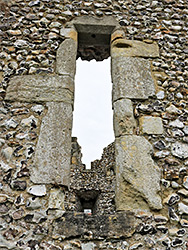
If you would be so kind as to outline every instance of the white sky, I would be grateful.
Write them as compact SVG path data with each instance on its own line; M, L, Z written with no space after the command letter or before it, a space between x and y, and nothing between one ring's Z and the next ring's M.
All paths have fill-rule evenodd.
M73 129L72 136L78 137L78 142L82 148L82 155L83 153L82 161L89 169L91 161L101 158L103 148L109 144L114 141L113 124L113 120L111 98L111 93L112 87L110 69L110 58L101 62L97 62L93 60L89 62L78 59L77 62L75 84L75 98L73 118Z

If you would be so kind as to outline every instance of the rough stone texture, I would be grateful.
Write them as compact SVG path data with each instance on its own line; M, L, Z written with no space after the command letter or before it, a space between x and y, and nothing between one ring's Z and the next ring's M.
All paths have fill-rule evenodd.
M139 200L134 204L127 202L130 198L126 198L131 196L131 189L126 191L126 185L129 184L133 190L136 190L133 197L137 200L140 196L147 201L149 206L154 209L162 209L161 199L158 193L160 190L160 179L161 175L160 170L155 164L150 155L152 148L151 144L143 137L133 135L131 136L123 136L115 140L116 156L116 202L117 210L124 210L137 208L142 210L142 203L139 204Z
M157 44L158 43L150 43L152 44L145 43L141 41L136 41L124 39L117 39L112 43L111 54L111 55L113 58L125 56L123 57L137 57L152 58L159 57L159 48Z
M37 101L35 102L41 101L48 102L52 101L57 102L55 101L60 102L62 101L68 103L73 103L73 97L74 85L73 80L72 78L68 76L50 75L43 76L39 75L29 75L25 76L19 76L15 77L10 81L8 89L7 88L6 100L14 101L33 102Z
M146 59L139 58L135 58L119 56L120 57L112 57L112 70L113 92L113 101L115 101L122 98L137 99L146 99L150 96L152 96L155 94L155 90L154 81L152 78L151 74L150 61Z
M173 155L179 158L184 159L188 158L188 144L186 143L178 142L176 142L172 144L171 151Z
M77 47L77 41L74 40L70 38L68 39L66 39L62 42L57 51L56 62L56 73L62 75L68 75L72 77L74 77L76 70L76 65Z
M115 238L128 237L132 235L135 231L135 227L134 214L131 212L127 212L117 213L114 215L84 215L83 213L79 213L75 214L70 212L64 214L61 219L54 222L53 229L53 237L63 236L65 238L78 237L82 237L89 232L92 236L92 239L97 239L101 237L104 238Z
M31 170L32 172L31 176L31 180L35 183L56 183L68 186L69 184L70 159L71 155L71 140L72 118L72 108L70 104L62 103L47 103L48 111L45 117L43 118L39 137L36 149L35 157L34 161L34 165Z
M113 118L114 128L114 132L116 137L123 135L133 134L133 130L136 126L136 121L133 115L133 108L131 100L127 99L122 99L117 101L116 101L113 106L114 112Z
M163 134L163 126L162 119L159 117L146 116L142 116L139 120L140 133L141 132L143 134L153 134L157 135L158 133L158 135Z

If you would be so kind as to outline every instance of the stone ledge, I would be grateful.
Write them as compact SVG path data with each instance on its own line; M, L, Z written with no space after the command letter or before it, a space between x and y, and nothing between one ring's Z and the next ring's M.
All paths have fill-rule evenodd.
M159 57L159 48L156 42L150 44L143 42L139 41L135 41L124 39L117 39L112 43L111 52L112 57L117 57L121 56L126 57L135 57L154 58Z
M73 238L79 236L84 237L84 234L88 235L89 232L91 232L93 239L106 238L111 239L109 238L114 238L129 237L134 233L135 229L135 224L134 213L128 211L125 212L121 212L111 215L88 215L83 213L79 213L67 212L61 217L61 219L56 220L53 224L53 238L63 237L64 238Z
M57 102L63 102L72 104L73 102L74 83L72 78L68 76L50 75L41 76L39 75L28 75L24 76L19 76L12 78L9 84L5 98L5 100L11 101L32 102L52 102L50 101Z

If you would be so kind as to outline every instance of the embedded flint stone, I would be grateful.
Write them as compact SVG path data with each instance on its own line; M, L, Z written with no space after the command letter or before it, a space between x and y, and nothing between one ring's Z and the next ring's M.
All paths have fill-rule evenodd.
M40 133L36 149L34 160L34 165L31 170L31 179L34 183L41 184L59 184L69 186L70 181L69 180L70 165L71 151L71 140L72 118L72 105L65 103L60 103L50 102L47 103L48 111L46 115L42 121Z
M133 57L123 57L125 56L113 57L112 55L112 68L113 96L113 102L120 99L124 98L133 99L147 99L151 96L155 95L155 89L154 80L152 79L151 72L150 61L146 59Z
M113 120L115 136L116 137L123 135L133 134L133 130L136 126L136 120L134 119L133 112L133 108L131 100L127 99L123 99L116 101L113 105L114 112L113 119Z
M42 75L28 75L24 76L19 76L12 78L7 89L7 93L5 99L5 100L14 101L27 102L31 103L36 102L49 102L51 101L56 102L60 102L73 103L74 82L72 78L68 76L50 75L40 76Z
M152 146L144 137L133 135L129 135L125 136L121 136L120 138L116 138L115 144L116 158L116 206L117 210L127 210L131 209L136 210L148 209L148 204L151 209L161 209L162 207L161 199L158 193L160 190L160 179L161 175L160 170L155 164L150 154L152 150Z
M154 43L147 43L139 41L127 40L128 39L119 38L121 39L117 39L112 43L111 52L111 56L114 58L122 56L125 57L135 57L154 58L159 57L159 48L157 44L158 43L152 42Z
M70 38L66 39L60 44L60 45L57 51L56 60L56 73L62 75L68 75L74 78L76 70L76 65L77 47L77 41L74 40Z

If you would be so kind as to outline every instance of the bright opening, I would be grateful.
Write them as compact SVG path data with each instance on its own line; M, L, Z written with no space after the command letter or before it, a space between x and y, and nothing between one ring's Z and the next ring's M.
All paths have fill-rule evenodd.
M78 137L78 142L82 148L82 155L83 153L82 162L87 165L85 166L90 169L91 162L97 159L100 159L102 154L103 148L109 144L114 141L113 124L113 117L111 99L111 94L112 88L110 68L110 58L101 62L97 62L93 60L89 62L78 59L77 64L75 82L75 98L73 120L73 131L72 136Z

